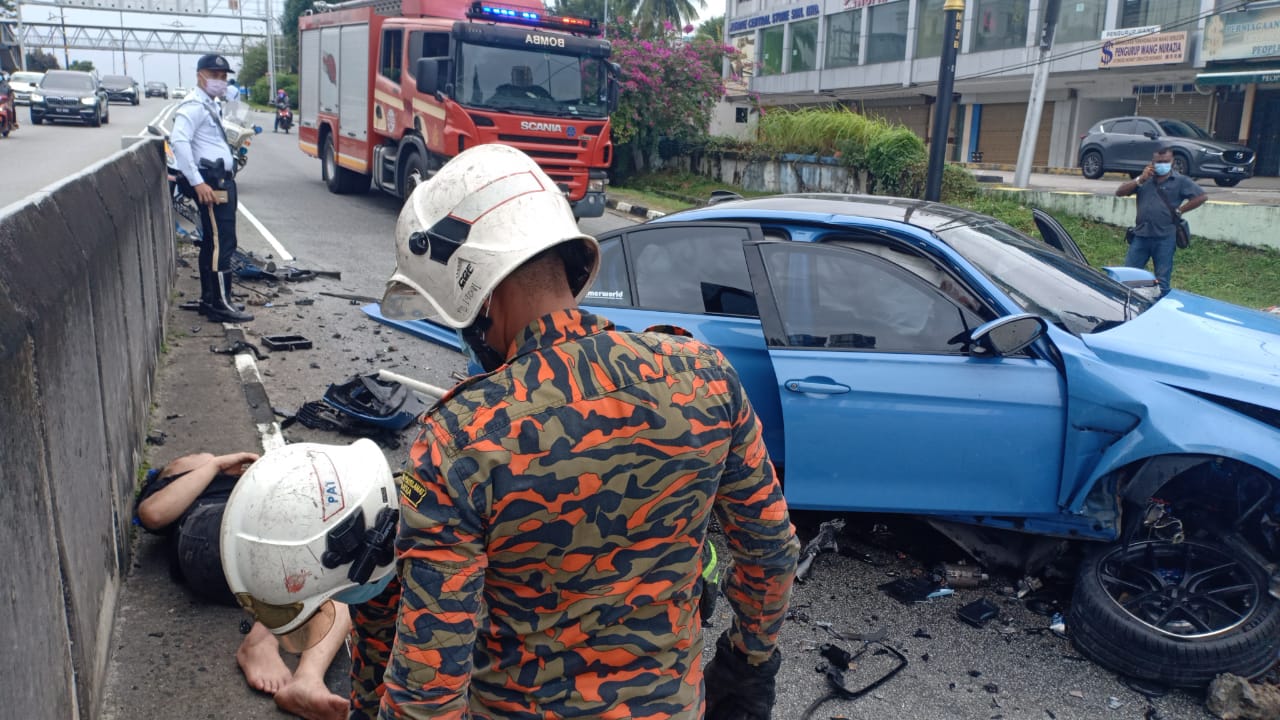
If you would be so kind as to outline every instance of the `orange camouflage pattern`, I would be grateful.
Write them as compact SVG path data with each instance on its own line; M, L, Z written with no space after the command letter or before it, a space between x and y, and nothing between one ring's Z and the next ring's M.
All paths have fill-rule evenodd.
M520 333L504 367L461 384L423 417L423 429L411 452L413 470L401 477L401 519L397 547L402 594L379 718L702 718L703 709L701 601L703 552L712 511L722 525L733 562L724 590L734 614L730 639L756 663L771 656L786 612L800 548L756 418L734 370L719 352L690 338L656 333L618 333L608 321L576 309L546 315Z

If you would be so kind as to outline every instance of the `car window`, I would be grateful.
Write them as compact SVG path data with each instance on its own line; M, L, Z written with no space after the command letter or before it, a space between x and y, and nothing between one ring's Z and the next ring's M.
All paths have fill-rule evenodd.
M1179 120L1160 120L1159 125L1164 134L1175 137L1194 139L1212 139L1209 135L1198 127L1191 123L1184 122Z
M12 81L30 83L34 84L39 82L43 76L39 73L30 73L21 72L17 73L14 73L11 78Z
M626 237L636 285L636 306L677 312L757 316L758 312L746 265L742 244L750 238L749 228L722 226L664 228L656 227L629 232Z
M816 246L779 243L760 247L774 298L777 303L786 343L789 347L908 353L953 354L963 353L969 332L978 324L976 317L960 308L920 277L880 257L848 247Z
M1143 135L1150 133L1157 135L1161 134L1159 126L1153 121L1145 119L1135 119L1136 126L1134 134Z
M80 91L90 91L95 89L95 82L90 76L76 74L46 74L41 83L41 89Z
M1115 122L1110 132L1117 134L1127 134L1134 135L1139 134L1136 121L1132 119L1123 119Z
M600 267L596 277L586 296L585 303L626 307L632 305L631 291L624 250L621 237L614 237L602 242L600 246Z

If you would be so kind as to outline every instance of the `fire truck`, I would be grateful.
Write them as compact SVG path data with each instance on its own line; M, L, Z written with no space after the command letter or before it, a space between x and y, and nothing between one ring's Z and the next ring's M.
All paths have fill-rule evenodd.
M310 13L299 18L299 148L321 161L322 178L332 193L366 192L371 185L403 199L457 153L476 144L499 142L524 150L564 191L579 218L603 215L607 170L613 155L609 114L617 105L617 66L609 61L611 49L596 20L548 14L535 0L498 3L451 0L355 0L336 4L317 3Z

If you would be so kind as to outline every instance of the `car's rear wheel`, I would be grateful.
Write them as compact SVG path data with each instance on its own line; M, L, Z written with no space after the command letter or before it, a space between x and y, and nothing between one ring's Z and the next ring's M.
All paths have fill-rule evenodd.
M1242 178L1215 178L1214 181L1217 186L1222 187L1234 187L1239 184Z
M367 191L369 186L369 177L338 165L336 161L336 150L332 134L327 134L323 143L321 156L322 166L322 177L331 193L339 194L348 194Z
M1090 150L1083 155L1081 159L1081 171L1083 176L1088 179L1098 179L1104 174L1103 163L1103 159L1101 153L1095 150Z
M1081 565L1067 621L1074 644L1085 655L1117 673L1178 687L1203 688L1219 674L1226 672L1255 678L1273 665L1280 645L1280 601L1269 594L1269 575L1253 560L1214 540L1199 539L1180 542L1152 539L1123 544L1118 542L1087 554Z

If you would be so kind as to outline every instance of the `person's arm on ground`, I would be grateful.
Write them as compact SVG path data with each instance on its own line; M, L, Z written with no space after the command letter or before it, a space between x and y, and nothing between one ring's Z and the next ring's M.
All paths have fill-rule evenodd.
M412 453L415 471L401 477L401 518L396 547L402 591L392 655L384 679L386 688L379 717L385 720L400 718L427 718L460 719L468 714L468 694L487 560L485 555L483 512L474 505L475 487L489 476L485 454L466 450L445 462L440 449L451 446L452 438L429 419Z
M176 521L193 503L219 473L239 475L245 465L259 459L256 453L242 452L219 456L212 456L190 468L188 472L146 498L138 505L137 514L139 520L149 531L162 528ZM169 466L170 474L182 473L185 467L179 460Z

